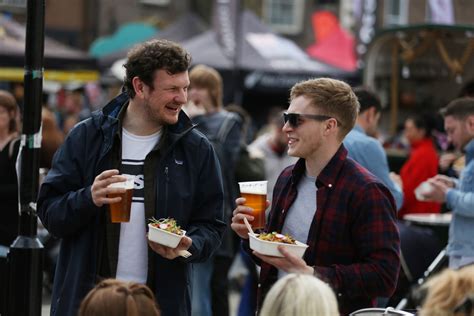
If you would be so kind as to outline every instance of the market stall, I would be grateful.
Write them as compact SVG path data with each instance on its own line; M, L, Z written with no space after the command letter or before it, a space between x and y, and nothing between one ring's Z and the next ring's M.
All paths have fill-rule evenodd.
M437 25L425 24L406 26L384 30L375 36L368 50L366 57L366 67L363 73L364 84L372 88L380 95L382 103L386 106L381 125L383 132L389 135L395 135L397 127L409 114L422 111L437 111L459 95L460 90L468 82L474 80L474 27L457 25Z
M80 50L74 49L49 38L46 38L44 44L44 79L59 82L82 82L97 81L99 77L96 60ZM25 43L26 31L25 26L4 15L0 15L0 81L22 82L24 75L25 47Z

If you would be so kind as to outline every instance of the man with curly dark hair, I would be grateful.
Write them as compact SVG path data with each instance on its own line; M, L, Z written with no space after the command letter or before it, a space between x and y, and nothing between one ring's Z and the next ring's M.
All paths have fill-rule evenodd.
M191 263L206 261L220 244L225 226L223 218L223 186L217 157L210 143L194 126L181 108L187 101L187 90L190 83L188 73L191 57L182 47L175 43L163 40L154 40L139 45L130 51L125 67L124 92L87 120L76 125L54 157L52 168L41 187L38 203L38 212L45 227L54 235L62 239L54 283L51 311L51 315L76 315L81 300L101 278L113 278L145 284L153 290L163 315L191 315ZM176 248L169 248L146 240L147 218L161 218L172 217L187 233ZM135 177L130 222L112 223L106 205L117 202L122 198L109 196L125 190L109 185L126 180L125 174ZM180 256L185 249L193 255L185 258Z

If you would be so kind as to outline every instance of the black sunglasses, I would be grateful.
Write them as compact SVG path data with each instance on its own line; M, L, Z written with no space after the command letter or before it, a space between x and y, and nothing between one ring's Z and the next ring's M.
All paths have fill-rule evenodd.
M285 112L284 114L283 112L283 120L286 125L287 121L292 128L297 128L300 124L302 121L301 119L302 117L311 119L319 121L324 121L330 119L334 118L333 117L325 115L308 114L292 113ZM338 125L341 125L337 119L336 120Z

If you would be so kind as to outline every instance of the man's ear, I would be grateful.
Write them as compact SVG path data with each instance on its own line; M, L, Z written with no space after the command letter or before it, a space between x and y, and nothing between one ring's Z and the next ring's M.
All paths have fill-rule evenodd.
M324 125L325 128L323 134L328 136L331 131L335 131L338 124L336 120L334 119L329 119L331 120L327 120Z
M466 120L467 127L468 131L473 138L474 136L474 115L469 115Z
M137 96L143 96L144 84L142 80L138 77L134 77L132 80L132 84L135 92Z

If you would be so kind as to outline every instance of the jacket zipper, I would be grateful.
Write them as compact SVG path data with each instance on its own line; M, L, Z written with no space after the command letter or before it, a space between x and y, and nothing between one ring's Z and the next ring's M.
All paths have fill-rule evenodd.
M168 211L167 207L168 197L168 192L169 174L169 170L167 165L164 170L165 178L165 202L164 207L165 207L164 211L165 217L168 217Z

